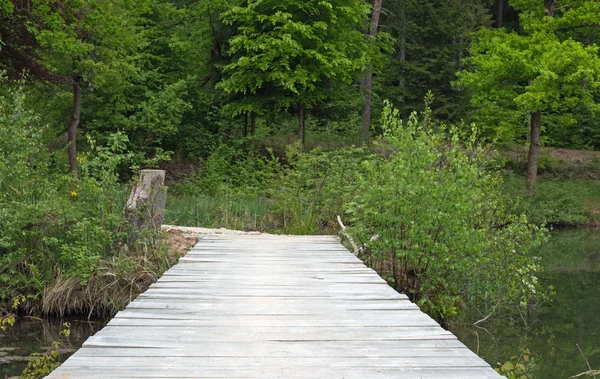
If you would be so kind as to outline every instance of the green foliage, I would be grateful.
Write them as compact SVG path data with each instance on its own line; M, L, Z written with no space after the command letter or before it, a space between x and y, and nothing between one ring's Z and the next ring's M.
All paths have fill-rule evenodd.
M232 194L251 196L263 195L268 191L273 179L279 175L281 169L277 158L269 151L267 156L263 156L252 150L245 150L243 146L237 143L229 145L222 144L203 162L202 167L193 181L180 185L175 189L190 194L200 194L212 196L226 196Z
M466 104L465 93L461 89L453 88L452 83L456 77L456 73L465 69L463 60L467 55L473 32L490 24L490 0L449 0L445 1L417 0L397 0L384 3L386 11L382 15L382 23L395 39L395 54L386 54L387 64L381 68L381 72L376 81L377 88L376 93L382 99L379 105L386 99L390 99L400 110L402 115L407 118L411 111L423 108L422 100L428 91L433 91L435 98L433 109L435 115L441 119L457 121L465 115Z
M356 195L357 183L357 177L361 169L360 164L364 159L368 159L370 155L365 149L357 148L349 148L326 152L316 149L310 152L304 153L300 150L300 146L296 144L289 147L286 153L286 160L288 164L285 170L285 174L276 185L279 190L274 194L275 210L283 220L283 232L287 234L319 234L336 233L338 227L336 217L344 214L344 206Z
M49 352L40 355L36 353L32 354L27 366L23 371L20 378L25 379L41 379L47 376L59 366L60 362L58 363L60 342L56 341L52 341L52 348ZM71 324L66 321L63 325L64 329L59 333L68 339L71 333Z
M274 230L278 223L271 213L272 203L268 198L275 192L274 183L283 172L279 159L269 150L266 155L262 155L256 150L234 141L230 144L220 144L202 164L200 169L188 181L177 183L172 187L167 205L166 222L170 224L248 230Z
M3 13L12 13L14 9L14 4L9 0L0 0L0 12Z
M521 24L526 34L500 29L482 29L475 34L475 40L471 47L471 57L467 58L471 70L462 72L458 83L470 91L472 104L475 108L473 116L485 128L487 136L494 140L509 142L524 138L527 131L525 127L530 113L540 111L552 117L544 122L548 130L558 127L568 131L557 132L556 136L572 133L579 119L578 113L597 112L599 108L596 99L600 89L600 59L598 53L598 46L573 39L567 31L572 28L579 29L578 22L595 20L598 16L598 3L584 2L561 7L557 4L557 13L552 17L544 16L543 2L513 1L514 6L521 11Z
M14 326L16 320L16 316L15 312L17 312L20 306L26 302L25 296L21 295L17 295L13 300L10 310L6 311L4 310L0 310L0 330L5 331L10 327Z
M499 363L496 371L505 377L512 379L532 379L533 377L532 372L535 364L528 349L524 349L520 356L514 356L504 363L503 364Z
M37 222L44 224L44 207L40 200L56 190L48 177L49 169L48 164L49 158L39 140L40 129L36 127L36 117L24 108L25 96L20 88L6 87L7 91L0 95L0 221L4 226L0 232L0 283L0 299L5 302L17 295L30 279L23 271L35 271L35 267L27 261L28 245L19 242L27 239L31 233L31 224ZM17 288L15 293L11 288L13 284Z
M435 123L430 110L420 115L414 114L405 125L388 106L384 117L385 133L375 152L365 149L349 148L330 151L314 150L304 153L296 144L287 149L283 169L274 161L278 175L269 175L261 182L264 189L271 188L276 190L264 192L257 191L252 178L238 173L232 167L249 165L248 161L233 163L236 150L223 146L206 161L198 180L191 183L206 195L184 198L188 203L169 206L168 218L200 226L222 226L241 225L243 229L302 234L334 233L340 229L336 219L338 215L348 224L351 235L366 248L364 260L387 277L396 288L414 297L425 310L438 317L455 317L468 304L480 309L496 310L509 313L523 311L532 297L545 298L534 274L541 268L529 251L546 238L544 230L528 223L526 216L513 216L505 211L507 201L502 192L500 178L491 172L486 150L477 144L474 133L463 143L456 129L449 129ZM220 188L215 192L206 192L212 188ZM267 197L256 199L261 193Z
M146 43L140 32L139 22L140 15L148 10L148 1L139 1L134 4L124 0L112 1L64 0L62 6L55 6L49 0L41 0L34 3L28 16L37 22L28 25L28 30L35 36L40 48L39 53L48 71L70 77L73 72L81 72L92 87L110 87L113 93L118 93L118 89L126 76L135 73L136 67L134 61L136 57L134 52Z
M56 341L52 345L53 349L49 352L41 355L36 353L32 354L27 366L23 371L20 378L27 379L41 379L47 376L59 366L59 362L57 360L59 353L58 349L60 345Z
M523 190L525 179L514 175L507 175L503 187L506 194L512 198L520 200L513 202L510 212L517 214L525 213L531 222L539 225L546 224L558 226L569 226L593 224L600 202L600 191L596 182L576 179L569 180L562 178L548 178L539 180L539 190L534 196L528 197Z
M122 212L124 203L125 189L119 182L118 170L123 163L131 159L132 154L126 151L127 137L118 133L108 137L109 146L98 146L92 140L90 151L80 156L81 174L78 182L74 183L64 167L56 162L56 158L48 153L41 139L43 127L33 113L25 107L25 93L21 87L4 86L6 90L0 98L0 222L4 226L0 232L0 304L5 304L18 295L25 295L31 302L31 308L37 308L61 291L49 290L62 281L72 280L73 285L68 291L76 291L73 287L95 289L98 294L88 293L89 304L86 300L71 298L72 302L89 311L110 312L116 308L102 302L113 301L101 292L110 287L105 282L101 287L97 277L113 280L115 276L107 276L106 270L120 266L120 260L133 260L135 269L129 274L137 276L136 270L141 268L149 274L153 269L160 270L164 258L160 256L144 255L144 262L135 256L136 246L126 247L127 231L124 227ZM61 313L71 306L62 302L63 308L47 307ZM139 285L149 279L144 276L141 280L131 279L131 285ZM91 280L96 287L87 286ZM131 251L131 257L123 251ZM93 296L105 296L98 300Z
M287 0L260 0L233 7L222 15L223 22L236 28L237 32L229 41L232 61L224 67L225 78L218 85L228 93L244 95L253 98L253 102L244 101L237 112L255 111L261 113L265 103L272 103L271 107L287 107L300 104L311 105L321 102L329 97L331 82L350 82L369 62L368 47L360 30L367 23L368 5L362 0L335 0L319 1Z
M270 232L280 232L282 223L279 217L273 213L274 206L272 201L264 197L247 196L242 193L230 193L213 196L178 191L174 194L170 192L165 219L165 223L171 225L181 225L212 228L224 228L235 230Z
M433 124L428 111L420 117L414 113L406 124L402 122L388 104L384 113L384 135L379 147L385 155L362 163L365 173L361 177L357 197L347 206L352 218L351 233L359 243L368 246L366 260L391 262L391 280L396 288L414 297L422 307L430 313L445 318L459 314L463 305L468 302L477 307L499 304L518 310L523 309L531 297L538 295L539 286L535 274L540 265L527 252L545 238L543 230L529 224L524 216L512 217L504 214L504 199L499 188L499 177L486 170L485 152L475 143L476 135L462 143L456 131Z

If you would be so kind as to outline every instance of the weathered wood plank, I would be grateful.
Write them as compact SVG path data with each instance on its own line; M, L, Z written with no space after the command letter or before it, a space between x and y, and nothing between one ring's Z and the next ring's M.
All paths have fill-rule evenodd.
M242 369L268 367L293 367L299 369L322 367L362 368L367 367L392 368L400 369L412 367L417 368L463 367L486 368L487 364L476 356L390 356L385 358L364 356L359 359L355 357L302 357L298 356L290 357L236 357L232 359L228 357L165 356L158 360L156 357L120 356L105 357L99 356L89 356L81 357L75 353L65 364L65 368L71 367L78 368L91 366L99 369L120 367L130 369L171 368L210 369Z
M401 294L396 293L373 271L341 246L338 238L329 236L222 235L203 238L179 264L167 271L163 277L122 311L49 377L53 379L78 378L329 378L361 379L368 378L500 378L488 365Z
M192 368L181 368L175 367L128 370L124 369L115 369L108 367L99 369L93 366L88 367L59 369L48 377L52 379L94 379L151 378L163 378L167 379L182 378L194 378L198 379L211 378L246 379L254 378L269 379L281 378L304 379L358 379L375 378L408 379L495 379L502 378L490 368L371 368L346 368L314 367L301 369L296 367L269 367L240 369L224 367L220 369Z
M313 357L330 358L340 357L345 358L360 358L364 357L373 358L424 357L473 357L474 355L469 349L456 346L452 348L417 348L413 346L407 346L403 348L392 346L377 348L370 345L356 346L351 349L347 348L340 348L338 344L328 346L312 344L297 344L290 346L280 343L268 345L259 345L255 342L242 345L236 342L227 346L219 345L211 345L201 349L163 348L122 348L116 349L107 347L89 348L83 349L75 356L79 358L102 357L217 357L257 358L266 357L270 359L283 358L309 358Z
M201 351L205 352L214 351L222 353L237 351L238 356L246 356L265 351L278 351L282 353L289 351L293 353L311 351L318 354L321 350L333 349L344 350L379 349L389 350L389 351L418 348L437 350L438 349L467 349L458 339L389 340L382 340L375 343L368 341L345 341L342 345L337 341L213 341L209 343L204 340L186 340L180 341L168 338L149 336L130 338L97 335L89 338L83 345L87 348L100 348L104 347L121 348L185 349L189 351Z

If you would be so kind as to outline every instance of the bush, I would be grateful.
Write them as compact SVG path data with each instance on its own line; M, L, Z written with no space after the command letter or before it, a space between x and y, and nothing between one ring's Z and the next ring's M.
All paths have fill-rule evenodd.
M270 189L273 179L279 175L280 171L279 160L269 151L267 156L260 155L254 150L245 148L241 142L232 141L231 144L221 144L213 151L207 159L202 162L202 166L194 179L187 182L177 184L174 189L178 194L195 195L205 195L213 197L236 195L242 195L246 197L254 197L266 194Z
M413 114L405 124L400 120L397 112L387 104L382 121L385 136L378 146L385 154L363 161L364 170L356 196L347 208L352 217L351 233L358 242L367 246L366 259L372 262L387 262L390 280L397 289L413 297L423 309L435 316L445 318L457 315L466 303L491 312L501 309L523 310L528 302L538 294L539 287L534 273L540 268L535 258L529 256L530 249L540 244L545 235L543 230L528 223L525 216L509 216L504 213L505 200L499 188L500 178L486 169L487 164L484 150L475 143L476 135L465 142L461 142L456 131L433 123L427 111L422 115Z

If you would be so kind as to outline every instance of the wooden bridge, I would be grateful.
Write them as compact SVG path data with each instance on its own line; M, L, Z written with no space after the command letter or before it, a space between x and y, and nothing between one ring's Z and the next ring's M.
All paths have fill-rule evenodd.
M335 236L216 235L204 238L154 285L122 311L47 378L68 378L331 378L342 379L387 378L500 378L499 374L408 300L388 286L380 277L344 248Z

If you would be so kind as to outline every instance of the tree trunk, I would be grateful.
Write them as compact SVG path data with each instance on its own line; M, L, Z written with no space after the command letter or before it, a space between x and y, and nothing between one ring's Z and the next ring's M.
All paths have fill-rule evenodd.
M81 77L80 75L73 75L73 92L74 96L68 130L68 157L70 168L73 173L75 179L77 179L77 148L76 143L77 133L80 122L81 106L82 102Z
M406 15L404 11L402 11L401 16L402 21L401 22L401 28L402 32L400 38L400 53L401 71L399 83L399 87L403 89L406 85L406 81L404 69L404 65L406 61L406 36L407 30L406 19Z
M535 187L537 176L540 150L541 148L541 111L535 111L537 112L532 112L530 120L530 146L528 155L527 172L527 188L529 196L535 194ZM544 0L545 12L548 17L554 17L556 10L557 0ZM529 83L531 86L531 81Z
M132 190L129 198L125 206L124 211L129 227L130 238L130 242L134 242L144 230L150 229L159 231L163 223L167 191L164 186L165 174L165 170L141 170L139 178Z
M550 17L554 17L556 11L557 1L558 0L544 0L545 10L546 15Z
M299 132L298 137L301 143L301 146L304 147L305 143L305 132L306 112L306 106L303 104L300 105L299 122Z
M256 127L257 115L255 112L251 112L250 132L251 136L254 136L256 131Z
M535 192L535 185L537 177L539 157L541 145L540 141L541 131L541 112L538 111L531 114L531 122L530 145L528 157L527 182L527 187L529 195L533 195Z
M498 28L502 28L503 26L504 3L504 1L506 0L497 0L497 4L496 21L496 27Z
M366 144L368 142L372 111L372 93L373 71L372 66L368 66L364 81L364 87L365 97L363 115L363 124L361 134L362 142ZM369 32L369 36L376 36L382 7L382 0L374 0L371 28Z
M459 39L459 50L457 60L458 73L462 73L464 66L464 49L465 39L462 35ZM463 87L464 86L460 85L457 88L458 92L462 92L463 91Z
M247 112L243 115L245 116L244 119L243 137L244 138L246 138L248 134L248 123L249 119L248 118L248 114Z

